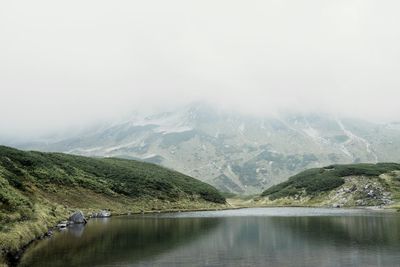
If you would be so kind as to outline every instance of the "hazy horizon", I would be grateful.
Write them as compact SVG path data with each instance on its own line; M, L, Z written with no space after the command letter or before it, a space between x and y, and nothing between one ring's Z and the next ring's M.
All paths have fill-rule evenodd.
M400 18L397 13L400 3L396 1L248 1L120 1L116 2L92 1L70 1L62 3L51 1L9 1L0 4L0 138L27 138L31 136L40 136L93 125L100 122L117 120L134 111L160 111L178 108L193 102L204 101L221 108L249 114L270 115L280 111L303 112L321 112L379 122L400 121L400 75Z

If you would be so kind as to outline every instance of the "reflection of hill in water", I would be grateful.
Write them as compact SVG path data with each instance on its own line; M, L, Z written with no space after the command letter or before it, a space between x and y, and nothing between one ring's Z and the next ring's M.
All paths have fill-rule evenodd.
M158 216L129 218L130 217L113 218L107 223L100 220L91 222L90 226L85 228L83 233L78 229L59 235L52 239L40 242L28 250L24 257L22 266L44 267L51 266L97 266L101 265L124 266L277 266L398 266L400 245L400 216L396 214L370 213L354 216L350 212L346 215L297 217L258 216L254 217L250 213L244 217L188 217L176 218L172 217L164 218Z
M177 248L148 261L144 260L143 264L151 266L164 266L179 259L179 266L302 266L398 266L399 259L398 252L400 248L400 217L388 215L378 216L310 217L246 217L218 218L222 221L212 235L202 236L186 246Z
M213 219L178 219L172 218L166 219L146 218L138 217L136 218L114 218L108 222L100 220L92 221L88 227L82 228L77 226L48 240L41 241L32 246L25 254L21 262L20 266L41 267L49 266L54 267L63 266L91 266L113 264L127 264L140 260L153 257L158 254L171 250L183 244L186 244L205 234L217 226L219 220Z
M373 249L377 247L384 248L396 246L400 247L400 217L387 214L380 216L354 216L332 217L303 217L281 218L272 218L275 224L285 229L293 235L312 240L314 244L325 244L329 242L336 245L341 245L362 244L363 249Z

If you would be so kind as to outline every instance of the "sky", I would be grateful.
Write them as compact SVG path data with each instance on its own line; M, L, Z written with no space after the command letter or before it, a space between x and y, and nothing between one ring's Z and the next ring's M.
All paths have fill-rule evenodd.
M11 137L29 138L76 127L83 127L102 121L112 121L132 111L148 111L169 109L197 101L205 101L242 112L266 115L282 110L314 112L327 112L381 122L400 120L400 15L400 2L395 0L378 1L360 0L292 0L246 1L222 0L182 1L170 0L122 1L85 0L55 1L21 1L0 1L0 137Z

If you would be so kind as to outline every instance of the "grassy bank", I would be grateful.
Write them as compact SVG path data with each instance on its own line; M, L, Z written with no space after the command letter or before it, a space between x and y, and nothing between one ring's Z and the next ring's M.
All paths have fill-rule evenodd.
M5 264L5 258L7 254L12 254L31 241L45 234L50 227L67 218L73 212L79 208L86 214L109 208L113 214L121 214L145 212L159 210L177 210L218 208L225 206L225 198L213 187L183 174L152 164L129 160L113 159L98 159L55 153L27 152L0 146L0 263Z
M400 164L392 163L379 163L377 164L362 164L334 165L323 168L319 168L307 170L289 178L287 181L274 186L264 191L260 197L256 199L257 204L262 205L289 206L338 206L342 207L373 206L383 206L393 208L400 207Z

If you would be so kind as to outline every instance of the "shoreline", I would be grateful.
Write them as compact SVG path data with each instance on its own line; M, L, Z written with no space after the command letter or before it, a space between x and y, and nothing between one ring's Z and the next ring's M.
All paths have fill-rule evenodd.
M338 208L327 206L304 206L296 205L292 206L275 205L271 206L249 206L235 207L231 207L216 209L196 209L174 210L167 210L147 211L139 213L130 213L116 214L112 216L115 217L135 215L155 214L176 213L198 212L207 211L214 211L237 210L244 209L259 208L317 208L321 209L344 210L354 210L354 209L358 210L381 211L391 212L395 213L400 211L395 208L382 208L375 206L368 206L362 207L364 206L344 207Z
M0 254L0 267L13 267L17 266L24 253L34 242L42 240L46 238L51 238L59 229L55 223L54 225L49 227L38 236L32 239L23 245L17 250L12 252L7 252ZM208 207L210 208L204 208L182 209L173 209L153 210L149 210L129 212L113 212L111 217L118 217L134 215L149 214L174 213L181 212L189 212L212 211L218 211L230 209L237 209L239 208L227 207L219 207L214 208ZM67 217L63 217L58 220L60 221L69 219ZM87 218L89 220L96 218Z
M148 210L140 212L135 212L113 213L111 217L119 217L137 215L165 214L170 213L186 213L193 212L216 211L235 210L257 208L318 208L322 209L343 210L356 209L360 210L364 210L374 212L379 212L396 213L400 211L395 208L388 207L364 206L344 207L338 208L326 206L313 206L291 205L250 205L248 206L228 206L216 208L205 208L183 209L176 209L154 210ZM0 266L4 266L13 267L17 266L20 260L25 252L34 242L42 240L47 238L51 238L57 231L59 231L56 225L48 228L47 231L40 236L32 240L27 244L21 247L17 252L13 253L7 253L4 255L5 261L5 265L0 265ZM89 218L89 220L93 219L97 218Z

